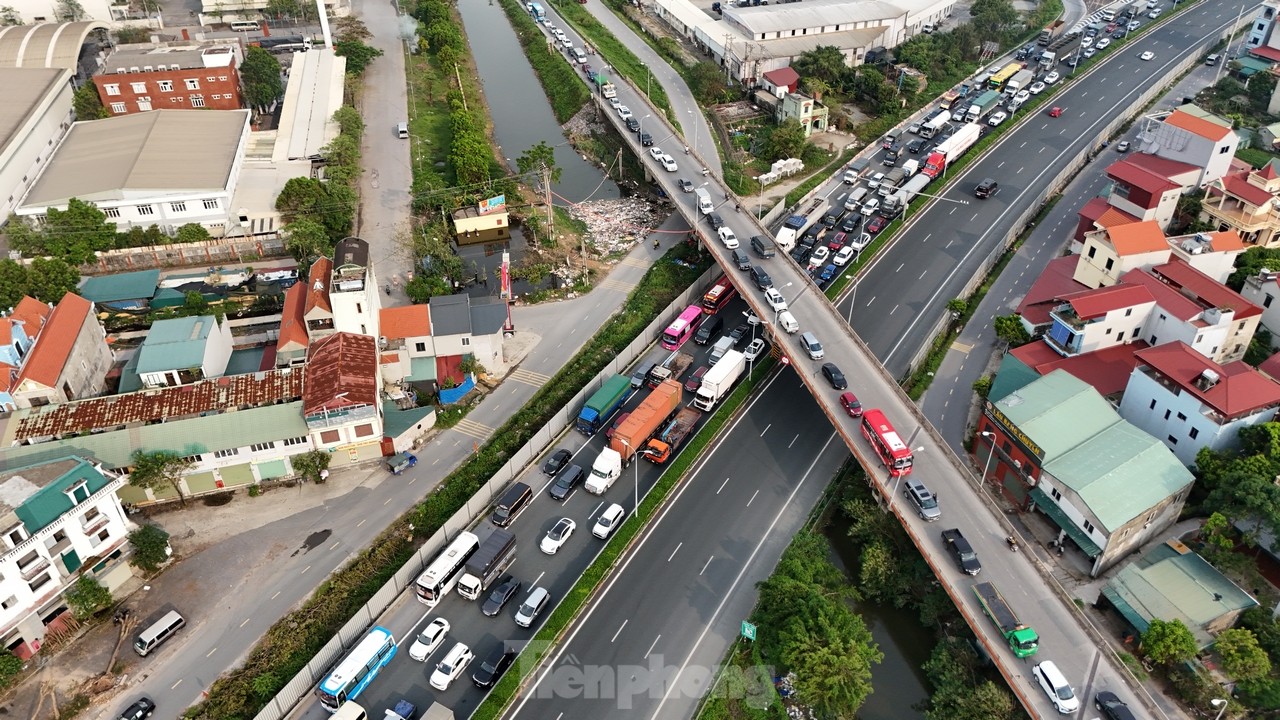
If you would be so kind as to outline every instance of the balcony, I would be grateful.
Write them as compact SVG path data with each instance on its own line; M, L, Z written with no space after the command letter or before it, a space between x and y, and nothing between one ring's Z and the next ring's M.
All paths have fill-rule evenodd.
M36 554L33 558L29 556L26 563L19 561L18 567L21 577L25 580L29 581L41 573L49 569L50 565L49 559Z
M1243 232L1253 232L1266 228L1280 228L1280 215L1269 206L1260 208L1240 201L1228 196L1219 204L1218 198L1206 198L1202 204L1202 209L1206 214Z
M101 513L96 516L81 523L81 529L85 536L89 536L106 526L110 522L110 518L106 515Z

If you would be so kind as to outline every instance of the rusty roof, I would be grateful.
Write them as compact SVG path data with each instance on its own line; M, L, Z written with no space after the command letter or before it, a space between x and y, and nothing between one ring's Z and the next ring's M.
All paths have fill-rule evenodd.
M348 407L374 406L378 403L379 381L379 359L375 340L370 336L339 332L311 344L305 369L304 416L311 416Z
M306 298L307 286L301 283L296 283L286 291L279 334L276 345L277 352L288 350L290 345L294 344L299 348L305 348L310 343L304 317L304 305Z
M296 370L284 369L250 374L208 379L187 385L142 391L16 411L14 419L18 421L16 440L78 434L91 431L115 430L125 427L295 401L302 396L304 384L303 373Z

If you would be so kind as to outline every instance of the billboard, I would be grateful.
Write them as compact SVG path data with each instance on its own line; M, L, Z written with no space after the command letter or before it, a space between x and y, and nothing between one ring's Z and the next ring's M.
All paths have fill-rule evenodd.
M505 210L505 195L501 195L482 201L478 205L478 214L484 215Z

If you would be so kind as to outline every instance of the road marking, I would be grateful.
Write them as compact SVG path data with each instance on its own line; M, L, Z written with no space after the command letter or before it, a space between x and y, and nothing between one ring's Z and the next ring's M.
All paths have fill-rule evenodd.
M719 487L716 492L717 496L720 493L728 482L730 478L726 477L725 479Z
M921 242L925 243L932 237L932 233L929 233L929 234L925 236Z
M542 578L545 574L545 571L544 571L538 575L530 586L529 591L531 592L537 584Z
M251 618L246 618L238 627L242 628L249 622Z
M701 577L714 559L714 555L711 555L707 560L699 574Z
M927 274L927 270L923 272L922 273L919 277L920 280L924 280L923 279Z
M522 368L518 368L508 375L508 379L514 380L523 384L540 387L550 381L550 376Z
M770 422L761 432L759 437L763 437L766 432L771 428L771 424Z
M179 679L177 682L172 685L170 689L173 690L177 688L183 681L183 679Z
M367 520L367 518L363 519L358 523L356 527L359 527L364 524Z
M210 650L208 654L206 654L206 658L208 658L214 654L217 650L216 646L214 649Z
M300 574L304 574L311 569L312 565L309 565L301 571Z
M335 549L339 546L341 541L337 541L331 545L330 548L331 550Z
M747 504L747 507L749 507L757 496L758 496L760 490L756 490L756 491L749 500Z
M674 558L674 556L682 546L682 542L680 542L668 557L668 563Z
M892 315L896 312L896 309L900 306L896 305L895 305L893 309L891 310L889 314Z
M643 657L643 659L647 659L652 652L658 641L661 637L660 633L654 640L650 647Z
M275 599L283 592L281 591L277 591L276 593L272 595L270 599L274 600Z
M384 506L388 504L395 498L388 498L388 500L384 502Z
M788 449L790 449L798 439L799 438L799 434L798 433L788 445Z
M622 624L615 633L611 639L611 643L615 642L618 636L626 625L629 620L624 620Z
M905 261L904 263L900 264L899 268L896 269L894 273L901 272L901 271L905 265Z

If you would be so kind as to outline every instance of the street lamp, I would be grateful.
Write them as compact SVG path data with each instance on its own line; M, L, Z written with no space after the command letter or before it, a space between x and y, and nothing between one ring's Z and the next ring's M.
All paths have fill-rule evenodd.
M980 433L980 436L991 441L991 444L989 448L988 457L984 465L983 473L979 480L979 486L982 487L985 482L991 461L995 451L995 437L994 433L984 431Z
M1220 720L1222 716L1227 708L1229 703L1226 699L1211 699L1211 706L1221 708L1214 720Z
M651 72L649 66L645 62L640 63L645 67L646 71L646 99L648 99L650 94L651 84Z
M857 279L855 275L850 274L845 276L846 280L854 281L849 309L847 315L847 324L851 325L852 310L856 302Z
M763 183L763 175L755 177L759 184L757 217L759 218L763 216L762 205Z

